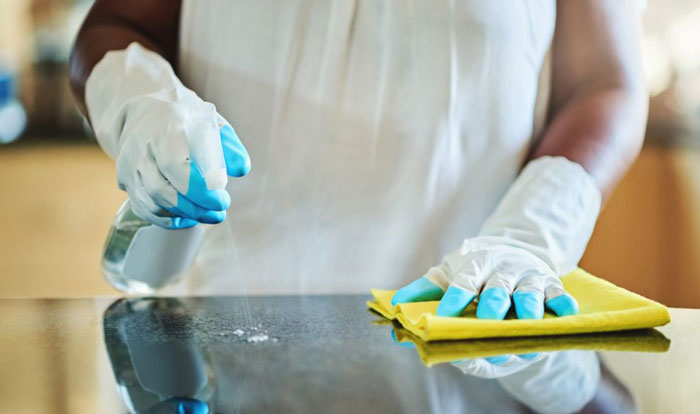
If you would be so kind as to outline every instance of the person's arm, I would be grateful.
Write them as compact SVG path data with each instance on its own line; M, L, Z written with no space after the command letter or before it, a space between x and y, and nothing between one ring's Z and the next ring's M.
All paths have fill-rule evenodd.
M542 319L545 307L561 317L578 313L577 300L566 291L560 277L574 270L591 236L600 208L602 198L607 195L635 158L641 146L647 109L647 97L643 82L639 55L638 16L633 0L560 0L553 44L553 91L550 123L523 170L511 186L495 210L484 222L477 236L465 239L461 247L446 256L440 264L429 269L424 276L398 290L392 298L392 304L440 299L436 312L438 316L459 316L478 297L477 318L503 319L512 305L519 319Z
M80 110L84 115L88 116L85 104L85 84L92 70L108 51L124 49L133 42L137 42L143 46L159 54L174 65L177 51L180 9L181 5L180 0L97 0L92 7L77 36L70 58L70 84Z
M635 0L558 0L557 5L557 18L553 46L553 83L549 125L539 144L532 153L531 159L547 155L562 156L581 165L595 179L605 198L635 159L642 145L647 113L648 97L641 68L640 49L639 11Z

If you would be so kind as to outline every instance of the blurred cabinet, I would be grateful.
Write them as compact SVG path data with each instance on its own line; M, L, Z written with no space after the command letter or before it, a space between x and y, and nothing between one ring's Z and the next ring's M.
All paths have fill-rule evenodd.
M30 8L31 4L30 0L0 0L0 60L6 60L6 62L0 62L4 64L12 63L16 70L22 70L28 65L33 54L33 39L31 36L32 26L32 22L30 14Z
M620 184L604 209L581 265L591 272L624 287L670 306L681 307L700 307L700 151L690 149L650 147L645 147L637 161Z
M113 162L95 145L86 144L78 145L38 144L13 146L0 150L0 187L3 191L4 201L0 218L0 293L1 297L65 297L111 295L117 293L103 279L100 273L102 246L115 213L127 196L117 188Z

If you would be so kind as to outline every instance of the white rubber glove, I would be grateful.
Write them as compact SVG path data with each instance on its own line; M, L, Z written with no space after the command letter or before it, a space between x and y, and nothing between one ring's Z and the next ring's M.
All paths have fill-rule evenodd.
M601 195L594 180L581 166L562 157L542 157L530 162L516 180L493 214L487 219L477 237L466 239L461 248L445 257L440 265L431 268L424 276L399 290L392 299L392 304L441 299L436 313L441 316L459 316L478 295L477 318L503 319L511 306L511 294L518 319L538 319L543 317L545 305L559 316L575 314L579 311L575 299L565 291L559 277L574 270L583 253L592 233L600 209Z
M106 153L116 160L118 185L128 193L132 210L140 217L165 228L185 228L199 223L219 223L225 219L225 210L230 206L230 196L226 191L227 175L241 177L250 171L250 157L230 124L217 113L213 104L205 102L180 82L169 63L159 55L144 48L137 43L132 43L125 50L108 52L93 70L86 83L86 105L97 140Z
M551 353L541 360L510 375L498 378L499 382L508 393L537 413L574 413L579 412L595 397L601 381L600 361L596 353L592 351L574 350Z
M473 359L465 359L451 362L449 363L461 370L464 374L476 377L490 379L504 377L518 372L543 359L548 357L549 353L533 353L518 355L512 354Z

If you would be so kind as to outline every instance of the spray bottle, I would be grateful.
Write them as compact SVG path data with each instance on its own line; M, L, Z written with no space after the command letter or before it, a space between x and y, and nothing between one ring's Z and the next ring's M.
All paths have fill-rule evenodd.
M151 294L160 289L175 282L191 268L202 241L205 229L202 224L183 229L166 229L152 224L133 213L127 199L118 212L106 240L102 262L102 272L107 281L115 288L128 294ZM216 118L214 105L207 103L202 103L193 107L187 122L186 134L191 148L191 156L208 184L216 188L225 187L226 179L226 170Z
M102 271L105 278L113 287L128 294L151 294L167 285L174 283L191 268L202 241L204 230L204 225L197 225L191 228L172 230L159 227L136 216L129 207L128 199L118 212L106 240L102 262Z

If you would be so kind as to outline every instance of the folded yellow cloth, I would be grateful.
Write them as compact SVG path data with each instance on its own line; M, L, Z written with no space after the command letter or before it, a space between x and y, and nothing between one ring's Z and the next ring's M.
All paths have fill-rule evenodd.
M471 304L460 317L439 317L435 314L439 301L406 303L393 306L390 301L395 291L383 290L371 290L374 300L367 303L370 308L389 319L395 319L405 328L423 341L525 336L558 335L640 329L664 325L670 321L669 311L665 306L619 287L611 283L593 276L580 268L561 278L565 288L579 302L579 311L577 315L560 317L547 313L542 320L518 320L511 311L504 320L488 320L476 318L476 304Z
M415 347L423 363L428 366L460 360L482 358L501 355L564 351L573 349L578 350L631 352L666 352L670 346L670 341L665 336L655 329L649 329L615 332L537 337L496 338L424 342L403 328L395 327L395 337L397 342Z

